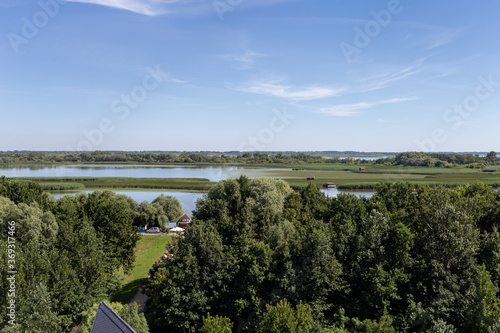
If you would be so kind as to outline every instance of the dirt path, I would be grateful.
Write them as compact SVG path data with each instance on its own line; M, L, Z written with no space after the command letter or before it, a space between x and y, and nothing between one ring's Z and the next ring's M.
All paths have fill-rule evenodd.
M149 298L144 292L145 285L141 285L139 289L138 289L136 293L131 300L129 304L130 307L135 301L137 303L139 308L138 311L140 313L144 311L146 306L146 303Z

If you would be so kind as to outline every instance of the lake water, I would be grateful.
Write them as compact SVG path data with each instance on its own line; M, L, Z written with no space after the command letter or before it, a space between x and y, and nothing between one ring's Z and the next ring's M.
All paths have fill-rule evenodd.
M340 193L347 194L352 194L361 197L371 198L375 193L376 192L370 191L349 191L339 190L335 188L331 189L321 189L320 191L326 195L328 197L337 197Z
M369 157L358 157L355 156L351 157L339 157L339 159L346 159L350 158L354 160L359 159L359 160L363 160L374 161L382 158L395 157L393 156L387 156ZM332 158L331 156L330 158Z
M277 171L281 169L268 168L229 166L209 166L205 167L195 166L153 166L131 165L57 165L55 166L26 166L0 167L0 176L13 177L121 177L144 178L204 178L216 182L230 178L238 178L241 174L245 174L250 178L261 176L266 176L271 171Z
M182 205L185 213L192 214L192 212L196 207L196 201L204 196L205 193L186 192L176 191L158 191L126 190L116 190L115 193L125 195L130 197L139 203L145 201L150 202L160 195L171 196L176 197ZM374 195L374 192L366 192L340 191L336 189L322 189L321 192L325 193L326 196L331 197L335 197L341 193L346 193L353 194L360 197L363 196L369 198ZM69 192L52 194L57 199L59 199L65 195L73 195L84 192L91 193L94 191L79 191L77 192Z
M162 194L166 196L171 196L175 197L179 200L182 205L184 212L191 215L196 206L196 201L201 198L202 198L205 193L186 192L174 191L129 191L114 190L115 194L122 194L130 197L138 203L145 201L150 202ZM92 193L94 191L81 191L77 192L73 192L57 193L52 195L57 199L59 199L66 195L73 195L84 192L88 193Z
M219 167L215 166L201 167L197 166L154 166L132 165L58 165L56 166L22 166L0 167L0 176L13 177L123 177L146 178L205 178L215 182L231 178L237 178L243 174L251 178L259 176L272 176L272 173L281 169L271 168L224 166ZM179 199L186 213L190 214L195 208L195 202L204 195L199 193L177 191L129 190L123 191L119 190L115 193L127 195L139 203L143 201L150 202L161 194L173 196ZM322 189L321 191L330 197L335 197L340 193L350 193L360 196L371 197L375 192L357 191L340 191L336 189ZM73 194L83 192L83 191L75 191L62 194L54 194L56 199L68 194ZM93 191L84 191L89 193Z

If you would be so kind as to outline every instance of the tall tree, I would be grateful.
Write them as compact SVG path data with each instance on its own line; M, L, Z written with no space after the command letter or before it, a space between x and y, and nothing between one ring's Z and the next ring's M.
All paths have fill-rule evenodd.
M179 200L172 196L166 196L163 193L151 202L152 205L158 205L162 208L163 212L169 222L176 222L181 216L184 212L181 204Z

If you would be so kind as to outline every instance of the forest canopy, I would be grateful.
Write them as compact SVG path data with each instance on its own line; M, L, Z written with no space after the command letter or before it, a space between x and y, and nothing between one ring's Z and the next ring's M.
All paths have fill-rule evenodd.
M380 183L372 199L343 193L329 199L313 183L297 192L282 180L242 177L218 182L197 204L192 225L168 246L166 255L152 267L146 289L149 299L145 314L136 315L122 308L144 332L348 332L496 332L500 330L500 306L498 295L500 284L500 196L498 192L480 183L454 188L415 186L408 183ZM142 221L163 221L178 213L178 204L172 198L160 197L152 203L138 204L130 198L107 191L64 197L56 201L36 184L12 181L1 178L0 183L0 263L2 267L0 282L0 332L66 332L78 325L88 326L92 310L99 300L112 298L121 289L120 270L129 270L133 264L137 229ZM16 275L17 326L10 327L6 313L9 284L6 273L8 221L16 221Z
M308 164L329 163L352 164L377 164L411 166L423 166L450 167L456 165L467 165L473 167L479 167L489 165L496 165L500 163L500 159L494 150L481 157L476 153L434 153L414 152L392 153L383 155L379 153L341 152L267 152L173 152L114 152L104 151L82 152L49 152L27 151L16 151L14 152L0 152L0 164L39 163L143 163L166 164L251 164ZM359 158L363 156L371 157L371 155L379 157L369 159Z
M73 327L80 324L83 314L99 300L111 298L121 289L121 270L127 271L132 267L134 259L134 249L138 238L133 221L137 204L130 198L107 191L73 196L66 196L56 201L36 184L10 181L0 177L0 310L0 332L67 332ZM6 249L15 250L15 287L13 291L7 267L10 252ZM13 298L16 303L16 314L15 327L8 323L7 304ZM13 225L8 222L14 222L15 229L8 229ZM16 242L8 242L9 235ZM13 292L16 297L6 297Z
M497 192L479 183L453 189L420 187L416 188L407 183L379 184L376 195L369 199L343 193L335 198L327 198L312 184L297 194L281 181L263 178L249 179L242 177L236 180L222 181L212 188L206 197L198 201L193 224L169 249L169 255L151 270L152 279L146 288L150 299L146 316L153 332L179 332L202 329L208 316L226 318L236 332L497 332L500 328L500 309L497 294L500 283L500 198Z

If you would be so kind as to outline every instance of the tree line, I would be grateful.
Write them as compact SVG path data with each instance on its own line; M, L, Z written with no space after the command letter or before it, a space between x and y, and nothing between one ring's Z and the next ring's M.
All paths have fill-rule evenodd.
M37 163L140 163L177 164L295 164L312 164L327 163L352 165L373 164L410 166L451 167L461 165L466 165L473 168L480 168L490 165L500 165L500 160L497 155L493 150L483 157L476 154L440 153L406 152L397 154L393 157L380 158L375 160L359 159L352 157L325 157L303 153L286 153L280 152L274 153L252 152L215 153L191 152L178 153L166 152L110 152L104 151L82 152L0 152L0 164Z
M121 271L128 271L133 267L135 256L134 251L138 238L137 231L139 226L164 226L164 222L177 220L184 211L177 198L161 195L151 203L145 202L139 204L129 197L108 191L97 191L90 194L68 195L56 201L51 195L46 193L36 183L11 181L1 177L0 182L0 332L68 332L73 327L83 326L85 332L89 332L98 302L103 299L110 299L122 289ZM144 315L114 303L113 306L139 332L149 332ZM7 265L9 258L9 249L13 249L15 254L15 297L7 297L11 288L10 273ZM16 302L16 325L12 326L7 315L7 307L12 298ZM8 247L8 235L15 239L15 247ZM9 222L14 222L15 229L11 231Z
M147 294L151 297L145 314L152 332L338 332L498 332L500 328L500 306L498 295L500 284L500 197L497 192L479 183L453 189L445 188L414 187L408 183L379 184L376 195L369 199L343 193L335 198L326 198L312 183L297 194L282 180L259 178L250 180L243 176L239 179L222 181L213 187L205 198L198 200L193 225L168 248L169 254L150 271L151 279L147 286Z
M263 178L250 179L243 177L218 182L206 196L198 201L192 225L168 247L166 255L151 269L146 291L150 297L145 315L115 304L116 311L130 319L138 332L319 332L323 333L372 332L498 332L500 328L500 306L498 295L500 284L500 194L480 183L451 189L440 187L415 187L407 183L383 183L378 185L376 194L369 199L343 193L335 198L327 198L312 184L296 193L282 180ZM64 197L56 201L36 184L11 181L0 178L0 332L67 332L74 326L89 327L98 300L112 298L121 288L120 270L128 271L133 265L137 226L144 221L153 224L169 219L168 208L177 206L167 197L161 197L143 208L130 198L105 191ZM10 283L6 278L8 221L16 222L16 327L9 326L6 314Z
M411 166L424 166L447 167L451 167L455 165L466 165L472 168L482 168L488 165L496 165L500 164L500 160L498 157L496 152L492 151L482 158L478 155L466 154L459 154L455 153L451 154L435 153L429 153L407 152L396 155L394 159L390 159L394 165Z

